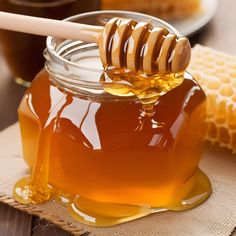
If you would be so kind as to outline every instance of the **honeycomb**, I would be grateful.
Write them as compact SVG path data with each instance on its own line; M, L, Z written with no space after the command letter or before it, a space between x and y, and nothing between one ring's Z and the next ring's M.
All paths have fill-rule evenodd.
M207 96L207 127L206 140L209 140L213 144L218 143L221 147L225 147L229 149L234 153L236 153L236 56L231 56L208 47L197 45L192 49L192 56L190 65L188 70L200 84Z
M174 0L143 0L145 1L139 0L118 0L120 1L114 0L102 0L102 8L105 9L131 10L141 12L159 17L160 18L169 19L167 20L176 19L181 19L192 15L200 10L201 1L199 0L178 0L180 1Z

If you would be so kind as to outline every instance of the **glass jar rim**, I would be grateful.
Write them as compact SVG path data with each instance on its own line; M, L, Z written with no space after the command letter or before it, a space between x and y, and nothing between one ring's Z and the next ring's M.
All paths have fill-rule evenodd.
M88 43L77 40L64 39L51 37L49 36L46 42L47 49L43 52L46 59L45 68L54 84L59 87L74 94L83 94L91 98L95 96L117 100L116 96L111 97L108 93L104 92L104 84L96 79L105 79L100 76L104 76L109 79L113 72L109 71L109 75L107 75L106 71L102 68L84 66L76 62L76 57L72 60L71 56L75 55L80 56L79 48L79 44L85 44L84 45L92 48L96 48L98 54L95 56L99 57L98 46L94 43ZM71 21L84 23L91 22L88 24L99 24L104 25L108 18L119 17L132 18L138 21L147 21L158 27L163 27L167 28L169 32L180 36L179 32L172 26L166 22L158 18L144 14L130 11L104 10L106 11L94 11L80 14L64 19L64 21ZM120 99L130 100L130 97L121 97L117 98Z
M103 14L125 14L134 14L141 17L145 17L145 18L159 22L160 24L164 26L170 31L178 36L180 36L180 34L177 29L170 24L163 20L159 18L145 14L137 12L128 11L116 10L103 10L101 11L94 11L83 13L76 15L63 19L63 21L73 21L73 20L85 17L92 15ZM105 72L101 69L97 69L81 66L76 63L72 61L67 60L58 54L55 50L53 46L53 43L54 37L50 36L48 36L46 41L46 45L47 49L50 53L54 57L58 60L60 60L67 64L82 70L85 70L95 72L101 72L99 73Z

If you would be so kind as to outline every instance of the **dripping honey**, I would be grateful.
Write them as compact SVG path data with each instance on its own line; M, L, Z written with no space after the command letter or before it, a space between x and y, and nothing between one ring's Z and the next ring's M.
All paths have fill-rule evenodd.
M27 91L20 105L19 114L23 141L24 157L32 171L32 176L19 181L15 187L15 198L22 203L43 202L53 197L57 197L65 199L72 215L79 220L88 224L100 226L112 225L140 217L155 212L155 209L166 209L181 210L193 207L208 197L210 193L210 184L206 176L199 171L198 164L202 156L205 107L205 95L196 82L188 75L176 77L163 77L163 84L170 84L165 88L159 90L155 80L147 82L127 74L123 78L115 73L107 79L105 75L101 76L100 81L107 93L128 98L118 100L88 99L82 95L76 96L57 87L51 82L47 73L42 71ZM95 219L95 223L79 215L75 208L84 214ZM195 197L197 201L187 204L183 204L182 200ZM145 110L151 104L152 115L145 115ZM125 79L127 84L120 83Z

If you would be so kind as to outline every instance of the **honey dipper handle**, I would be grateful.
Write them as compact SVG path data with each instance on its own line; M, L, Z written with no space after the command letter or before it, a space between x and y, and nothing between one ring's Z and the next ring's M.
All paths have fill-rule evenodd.
M80 40L88 42L98 43L100 33L104 28L101 26L95 26L77 23L66 21L53 20L51 19L35 17L23 15L4 12L0 11L0 28L2 29L20 32L38 35L45 36L50 36L68 39Z

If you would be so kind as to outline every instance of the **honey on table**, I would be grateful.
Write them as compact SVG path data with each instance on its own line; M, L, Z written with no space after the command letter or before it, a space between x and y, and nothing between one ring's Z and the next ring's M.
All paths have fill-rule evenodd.
M184 72L148 75L128 71L124 69L106 68L106 70L97 70L101 65L97 46L78 42L72 42L56 48L65 60L60 64L48 50L45 54L47 59L46 70L42 70L36 77L31 86L26 92L19 107L19 117L23 143L23 155L31 170L31 175L18 181L14 188L14 198L23 204L42 203L49 200L56 200L65 205L72 216L79 221L94 226L110 226L136 219L149 214L161 211L172 210L178 211L193 208L208 198L211 193L211 186L207 177L198 167L199 162L202 157L205 127L206 96L190 74ZM60 74L62 69L64 74Z

